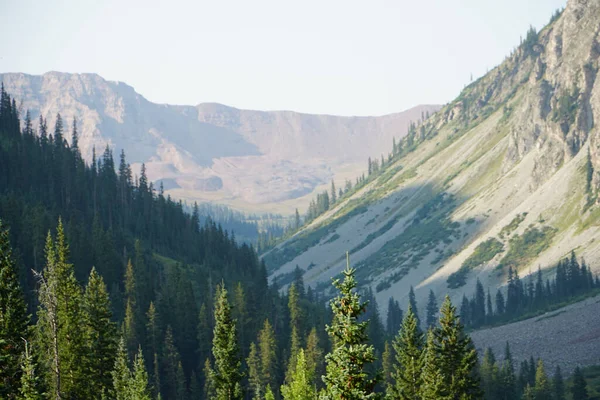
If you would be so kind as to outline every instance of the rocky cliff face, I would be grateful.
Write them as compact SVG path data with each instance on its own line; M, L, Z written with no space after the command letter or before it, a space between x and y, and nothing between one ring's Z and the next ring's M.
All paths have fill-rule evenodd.
M471 294L477 277L492 290L505 284L508 263L515 266L522 276L538 266L548 268L573 249L588 260L593 270L600 271L600 212L597 203L600 180L600 130L597 123L600 117L600 83L597 77L600 66L600 0L570 0L563 13L540 32L529 32L523 41L500 65L466 88L459 97L417 128L417 132L403 143L404 149L384 171L302 231L264 256L273 276L285 276L297 265L306 270L305 280L314 286L327 281L344 267L343 254L349 249L362 283L376 290L380 305L386 305L389 296L403 299L413 285L423 305L430 288L441 295L449 291L457 302L464 292ZM473 267L473 255L478 246L491 239L501 242L504 248ZM459 273L465 281L459 285L448 285L448 279ZM509 249L521 245L521 258ZM532 243L528 232L540 233Z
M294 199L310 195L318 186L345 171L364 170L367 156L377 156L388 151L394 136L399 137L406 133L409 122L419 120L422 112L438 110L436 106L422 106L401 113L380 117L345 117L310 115L284 111L267 112L240 110L217 104L203 104L196 106L175 106L151 103L125 83L107 81L95 74L71 74L51 72L40 76L15 73L0 74L6 90L20 102L22 111L30 110L36 122L39 115L44 116L52 129L56 113L60 113L67 124L77 117L80 135L79 145L86 159L91 161L93 148L100 153L107 144L117 152L124 148L136 171L145 162L150 179L162 183L169 193L184 199L220 201L242 208L273 210L273 203L288 201L289 205L276 211L289 212L296 206L305 207L303 201L294 203Z

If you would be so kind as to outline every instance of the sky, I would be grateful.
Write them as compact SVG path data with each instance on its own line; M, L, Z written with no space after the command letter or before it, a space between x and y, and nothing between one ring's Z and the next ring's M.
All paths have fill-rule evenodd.
M276 0L160 0L0 0L0 72L21 72L38 75L48 71L97 73L106 79L126 82L151 102L193 105L204 102L217 102L240 108L264 110L292 110L301 112L342 115L380 115L400 111L419 104L444 104L455 98L464 86L498 64L517 46L531 24L540 30L548 21L553 11L566 5L566 0L369 0L306 0L298 1Z

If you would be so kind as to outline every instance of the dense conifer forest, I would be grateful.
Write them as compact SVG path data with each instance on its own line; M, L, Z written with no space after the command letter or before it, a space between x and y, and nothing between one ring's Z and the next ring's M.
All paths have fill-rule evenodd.
M464 327L484 324L492 313L481 312L481 290L478 285L474 298L460 314L447 296L440 304L431 292L422 323L412 289L405 314L397 300L390 299L385 327L372 291L358 291L355 270L349 266L334 283L336 298L326 299L305 284L299 270L287 288L268 283L266 268L251 245L237 243L235 235L210 220L201 222L198 207L186 214L184 205L152 187L142 166L140 177L134 177L123 152L116 163L110 148L103 149L88 166L80 155L76 120L66 124L58 114L51 128L43 117L34 123L27 113L21 122L17 104L2 88L0 95L0 350L0 399L115 399L119 400L266 399L563 399L568 391L574 400L587 399L586 382L579 368L573 373L573 385L565 385L560 368L548 375L541 360L524 361L517 373L508 344L502 361L488 350L478 362L478 355ZM513 307L511 289L520 296L513 313L528 311L529 304L545 305L598 287L587 268L572 258L558 266L556 280L523 286L514 274L504 308Z

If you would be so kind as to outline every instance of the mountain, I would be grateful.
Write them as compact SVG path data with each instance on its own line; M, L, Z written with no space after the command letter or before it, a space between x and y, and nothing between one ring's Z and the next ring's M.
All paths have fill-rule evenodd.
M556 262L574 250L577 257L585 257L593 271L599 271L600 229L598 191L600 180L600 131L596 122L600 119L600 83L597 79L600 55L600 1L570 0L565 10L555 15L541 32L531 29L520 45L497 67L465 88L457 98L414 129L399 145L393 158L381 172L371 174L365 183L345 196L326 212L264 256L272 277L285 281L297 266L304 270L306 283L323 288L346 264L344 252L348 251L362 284L374 289L379 304L385 306L391 295L403 303L412 285L420 304L425 304L430 289L439 296L449 292L456 305L464 294L470 297L478 278L494 294L497 288L505 288L510 267L522 277L541 266L544 279L551 276Z
M289 202L277 211L290 214L297 205L304 209L310 194L320 185L364 170L367 156L378 156L388 148L394 137L405 135L410 121L417 121L424 113L438 110L438 106L419 106L403 112L379 117L343 117L303 114L287 111L262 112L237 109L218 104L201 104L197 106L179 106L151 103L125 83L108 81L95 74L74 74L50 72L40 76L17 73L0 74L7 92L18 100L22 114L28 109L35 120L41 113L52 128L57 112L70 124L73 118L77 118L80 134L79 145L86 160L91 161L93 148L99 153L108 145L118 153L123 148L137 173L142 163L146 164L148 177L158 185L162 183L167 193L186 200L217 201L247 210L273 210L273 203Z

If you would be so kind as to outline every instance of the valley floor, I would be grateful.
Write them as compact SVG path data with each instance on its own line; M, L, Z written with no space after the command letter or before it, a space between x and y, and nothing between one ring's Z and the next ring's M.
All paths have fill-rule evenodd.
M517 322L498 327L480 330L470 334L476 347L482 355L486 347L491 347L495 354L501 357L504 353L505 344L508 339L517 370L521 361L532 356L536 359L541 358L546 366L547 371L553 371L556 365L560 366L564 373L570 375L576 366L587 366L600 364L600 296L596 296L554 311L522 321Z

